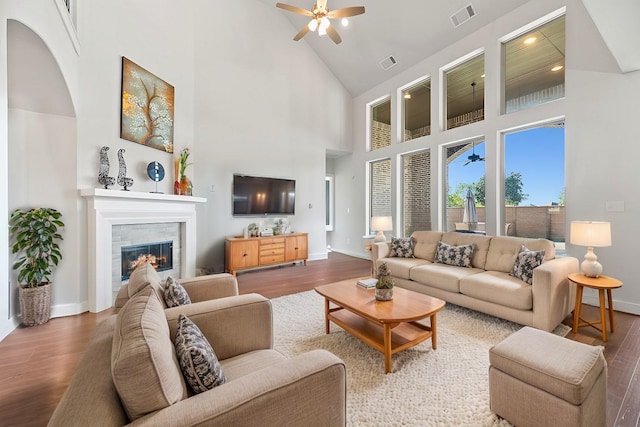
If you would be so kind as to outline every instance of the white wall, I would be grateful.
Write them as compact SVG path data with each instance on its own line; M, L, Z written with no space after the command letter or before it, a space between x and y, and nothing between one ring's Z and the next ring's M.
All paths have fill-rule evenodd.
M607 220L613 223L613 247L595 249L607 275L621 279L627 285L613 292L614 308L640 314L640 289L635 285L630 256L637 239L639 206L637 197L640 193L631 174L636 166L635 158L640 158L637 127L634 122L640 91L640 73L622 74L580 0L542 0L530 2L423 61L410 69L356 98L353 105L354 139L353 154L335 159L336 211L336 228L330 242L334 249L363 257L368 255L363 246L362 235L367 231L366 162L387 157L392 159L392 188L398 188L400 154L426 148L431 149L432 167L432 188L434 192L442 185L442 144L481 135L486 137L486 184L491 187L499 186L501 165L497 159L501 149L500 134L507 130L554 118L565 117L567 229L570 220ZM566 98L533 108L507 115L499 115L500 61L500 38L566 5L567 10L566 29ZM396 117L397 88L428 74L432 80L432 135L403 143L396 141L396 124L392 121L392 146L373 152L366 152L366 104L386 95L392 97L392 117ZM485 50L485 121L442 132L438 126L442 110L439 94L441 68L478 49ZM498 222L499 204L492 192L487 191L487 231L494 235ZM433 196L432 207L434 228L441 220L444 202ZM625 212L615 213L605 211L606 201L625 201ZM569 255L583 258L585 249L567 245ZM585 302L598 304L594 294L588 292ZM398 229L400 206L392 206Z
M128 175L134 179L133 191L153 191L156 185L146 176L146 164L157 159L168 173L158 190L169 193L173 190L173 155L120 139L121 56L125 56L176 87L174 141L176 153L186 146L191 147L193 165L186 171L194 183L194 195L208 198L206 205L199 208L198 267L219 269L223 263L224 236L241 233L244 226L255 219L238 219L231 216L231 183L233 172L297 179L296 215L290 219L294 230L309 233L310 258L326 258L324 220L325 150L350 150L352 98L305 42L292 42L295 30L277 8L250 0L238 0L224 4L224 18L219 19L219 3L203 0L179 4L165 0L77 2L77 32L81 50L78 56L52 0L6 0L0 4L0 34L6 34L6 19L18 19L42 38L58 64L76 108L76 119L19 110L8 111L0 105L0 165L9 163L6 150L11 147L12 168L26 175L33 164L28 157L32 151L43 154L36 163L60 171L60 177L39 185L36 176L13 183L20 192L0 200L0 221L7 221L7 212L17 203L51 204L65 212L64 264L56 272L52 315L73 314L87 309L87 261L86 204L78 194L78 189L96 187L100 146L110 146L111 176L117 175L117 150L124 147ZM16 326L16 308L9 309L9 299L0 299L0 338ZM0 283L10 283L7 228L0 231L1 246ZM0 35L0 93L7 94L6 40ZM0 175L0 188L9 189L7 166Z

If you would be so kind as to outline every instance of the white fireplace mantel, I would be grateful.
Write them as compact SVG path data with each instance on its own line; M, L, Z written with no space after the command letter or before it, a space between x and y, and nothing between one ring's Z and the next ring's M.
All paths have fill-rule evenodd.
M88 230L88 268L89 272L88 295L89 308L91 312L98 312L112 306L112 252L112 225L163 223L172 222L181 223L181 242L182 248L180 260L182 268L180 277L190 277L195 275L196 263L196 204L206 202L205 198L196 197L91 188L80 190L80 195L87 200Z

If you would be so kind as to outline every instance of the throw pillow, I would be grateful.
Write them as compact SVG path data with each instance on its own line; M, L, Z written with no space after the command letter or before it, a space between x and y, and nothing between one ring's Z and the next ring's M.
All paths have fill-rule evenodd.
M529 250L523 245L522 245L519 252L516 256L516 259L511 272L510 275L520 279L529 284L532 284L533 270L537 267L542 264L545 254L545 250L533 251Z
M178 321L175 340L175 346L177 355L182 372L187 382L196 393L204 392L213 388L226 382L226 377L213 349L200 330L186 315L180 314Z
M152 412L162 409L188 397L187 388L179 366L163 307L151 286L147 286L132 297L117 314L112 343L111 360L111 373L114 385L129 419L134 420Z
M189 295L181 284L170 276L168 276L166 280L164 291L164 296L167 307L174 307L187 304L191 304L191 301Z
M441 241L437 244L434 262L450 265L471 268L472 266L472 258L475 245L474 243L458 246L449 245Z
M401 238L391 237L391 250L390 255L391 257L414 258L413 249L413 243L412 238Z

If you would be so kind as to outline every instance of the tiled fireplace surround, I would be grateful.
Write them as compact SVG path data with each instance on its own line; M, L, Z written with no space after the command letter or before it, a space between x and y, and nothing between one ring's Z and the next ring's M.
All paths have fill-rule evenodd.
M99 189L86 189L79 192L87 200L88 262L89 281L88 286L88 303L91 312L98 312L112 306L114 293L121 284L120 277L114 277L114 272L119 271L120 247L131 244L170 240L174 240L174 269L164 273L182 277L195 276L196 258L196 204L206 202L205 198L126 191ZM172 236L166 236L169 229Z

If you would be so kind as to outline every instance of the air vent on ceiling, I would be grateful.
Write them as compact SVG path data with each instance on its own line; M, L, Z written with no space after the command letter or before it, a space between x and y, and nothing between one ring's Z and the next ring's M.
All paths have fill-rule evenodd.
M379 63L383 70L387 70L394 66L397 62L395 58L393 56L389 56L385 58Z
M476 15L476 11L471 3L465 7L456 12L449 17L454 27L455 28L467 21Z

